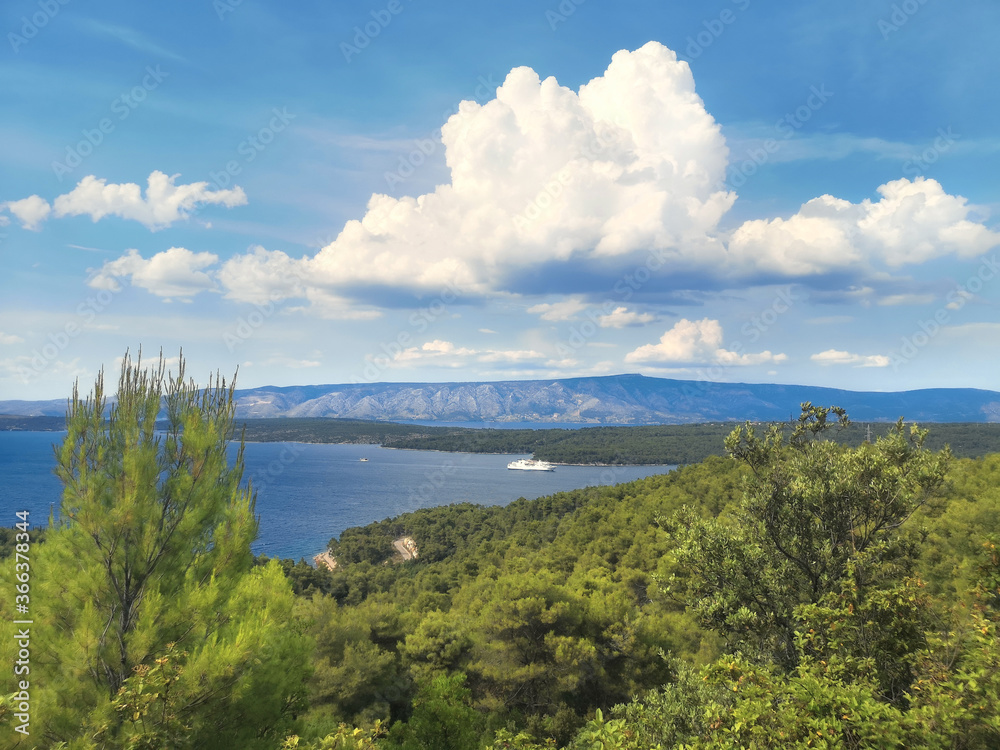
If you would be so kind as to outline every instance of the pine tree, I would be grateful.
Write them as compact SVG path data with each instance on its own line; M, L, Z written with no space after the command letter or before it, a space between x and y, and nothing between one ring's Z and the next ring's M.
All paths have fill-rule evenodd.
M272 747L281 742L302 699L308 646L293 621L291 589L277 562L254 569L250 545L258 533L252 488L242 485L243 441L231 466L229 449L234 417L233 386L216 377L203 390L185 379L183 357L176 377L168 374L162 354L156 367L146 371L126 354L115 400L107 402L102 374L85 400L75 386L67 414L67 435L57 453L57 473L65 485L60 513L33 564L32 737L44 737L44 747L65 741L69 747Z

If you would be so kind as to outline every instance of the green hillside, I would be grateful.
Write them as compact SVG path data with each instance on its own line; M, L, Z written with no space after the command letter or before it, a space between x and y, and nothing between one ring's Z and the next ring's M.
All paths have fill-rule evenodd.
M303 738L324 736L340 723L365 727L378 718L390 727L378 748L542 747L548 737L564 748L730 747L805 747L813 725L830 747L876 747L844 740L898 733L900 747L938 747L914 743L920 732L946 716L967 739L954 747L992 747L1000 736L996 704L957 708L953 703L1000 695L996 626L999 598L995 532L1000 528L1000 455L951 463L944 482L934 475L948 463L902 435L884 442L879 456L870 444L853 452L822 441L809 450L874 481L879 459L888 475L904 461L913 473L911 509L884 505L884 526L875 516L855 528L854 551L832 550L816 537L816 555L827 555L817 586L759 540L743 534L757 456L742 462L715 456L672 473L610 488L592 488L497 508L462 505L422 510L344 533L330 547L341 566L333 574L284 561L317 640L316 671L310 684L312 706ZM417 561L382 563L393 556L392 539L412 535L420 549ZM776 533L800 542L805 533L775 525ZM774 721L788 734L763 741ZM859 492L860 505L871 506L875 496ZM846 492L859 477L841 476ZM967 681L974 664L982 681ZM865 528L872 535L868 546L859 539Z
M4 534L3 586L30 586L32 621L30 690L14 683L0 703L0 733L40 726L40 737L16 747L116 748L210 747L317 750L650 750L670 748L993 748L1000 743L1000 453L967 459L931 449L928 433L901 423L866 442L840 410L806 407L795 426L746 425L728 433L717 456L629 484L573 491L501 507L464 504L421 510L343 533L329 545L338 567L331 571L296 562L249 558L253 508L225 454L232 399L218 387L206 403L180 382L168 396L177 415L163 439L154 428L160 395L131 373L128 393L107 422L95 402L78 403L59 460L73 515L27 547L24 529ZM12 597L2 601L1 657L10 664L19 657ZM406 536L415 541L417 558L404 560L397 545Z

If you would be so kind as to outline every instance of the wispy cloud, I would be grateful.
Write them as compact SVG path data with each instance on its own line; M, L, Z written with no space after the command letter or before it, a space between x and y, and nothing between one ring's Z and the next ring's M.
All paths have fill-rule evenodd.
M858 367L887 367L891 362L890 357L883 355L862 355L834 349L830 349L810 356L811 360L821 365L852 365Z
M78 23L81 28L94 35L113 38L131 48L144 53L181 62L187 62L185 58L163 47L143 33L128 27L108 23L94 19L79 19Z

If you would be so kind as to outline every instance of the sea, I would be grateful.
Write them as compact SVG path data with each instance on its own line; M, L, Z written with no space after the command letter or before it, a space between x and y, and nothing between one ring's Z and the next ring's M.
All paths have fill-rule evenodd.
M312 556L324 550L330 540L345 530L421 508L468 502L486 505L505 505L519 498L533 498L584 487L616 484L671 471L676 466L557 466L553 472L507 470L507 464L528 454L477 454L389 449L371 445L282 443L246 443L244 476L257 489L256 510L261 528L253 552L273 557L312 560ZM62 485L54 473L55 461L53 446L61 442L64 432L0 431L0 525L11 526L19 520L14 513L29 510L29 522L35 526L45 526L51 514L58 517Z

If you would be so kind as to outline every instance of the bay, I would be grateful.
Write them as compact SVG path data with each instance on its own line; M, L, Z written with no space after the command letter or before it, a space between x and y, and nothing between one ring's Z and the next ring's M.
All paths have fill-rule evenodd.
M531 472L507 470L508 462L527 455L470 454L388 449L370 445L279 443L247 443L245 450L246 478L256 487L260 532L253 551L273 557L310 559L346 528L363 525L421 508L464 502L502 506L521 497L532 498L589 486L616 484L672 470L674 466L557 466L554 472ZM51 508L57 512L62 485L52 472L55 464L52 445L62 440L63 432L0 432L0 526L16 523L15 511L29 510L32 524L45 525Z

